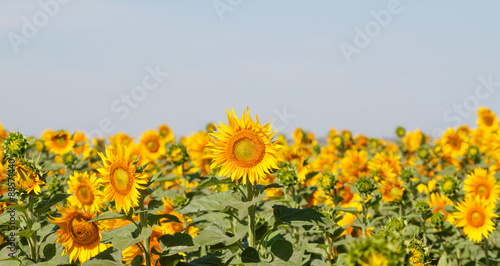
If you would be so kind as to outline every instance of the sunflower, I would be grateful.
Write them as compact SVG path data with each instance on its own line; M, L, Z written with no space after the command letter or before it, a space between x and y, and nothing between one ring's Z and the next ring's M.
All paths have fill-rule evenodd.
M381 184L380 192L382 195L382 201L385 202L393 202L398 200L402 198L405 189L400 179L396 177L397 178L386 179L388 180L383 180Z
M17 162L15 170L16 175L15 178L15 184L17 188L24 191L28 194L33 191L37 195L41 193L41 185L46 184L41 180L40 171L36 167L28 162L27 163Z
M487 130L491 131L495 130L499 128L499 121L494 112L493 112L487 108L483 107L481 107L478 111L477 115L479 117L477 121L478 126L481 128L487 129Z
M386 163L392 168L394 173L398 175L399 175L401 171L401 167L400 156L398 156L391 152L378 152L368 163L368 169L372 170L373 171L377 171Z
M377 253L374 250L367 255L360 259L360 265L363 266L387 266L389 262L385 256L383 254Z
M440 140L440 142L443 152L448 155L452 158L456 158L464 155L467 153L469 144L468 143L468 138L466 133L462 131L456 131L453 129L449 128L444 134Z
M159 158L163 155L166 155L165 143L158 132L151 130L148 131L143 133L140 139L140 142L143 149L142 148L142 153L143 153L145 157L152 161L154 161Z
M143 185L147 183L146 179L147 175L144 173L136 173L136 166L130 161L130 150L122 146L117 146L113 151L107 147L106 150L106 155L98 153L102 160L102 165L98 170L102 175L100 182L105 185L104 193L105 193L107 201L115 201L115 206L118 211L123 209L127 214L133 206L137 206L140 195L139 189L143 189Z
M172 143L176 140L175 139L174 135L171 129L167 125L163 124L164 125L160 125L158 131L160 135L161 138L167 143Z
M455 223L457 227L463 227L464 232L471 241L480 242L483 235L487 240L491 231L495 231L495 225L491 219L498 217L498 215L494 214L495 205L485 201L478 196L474 197L469 197L460 203L457 203L456 208L458 211L454 213L454 217L458 220Z
M275 133L270 131L272 126L268 123L262 126L257 115L257 121L254 122L250 115L248 106L239 120L233 109L232 114L227 110L228 122L228 126L220 122L220 126L215 125L218 131L210 134L212 141L209 145L213 153L213 160L211 164L211 169L221 167L219 174L222 176L230 176L233 181L241 179L243 184L246 184L246 178L250 183L255 184L268 173L273 168L277 168L278 164L277 152L280 146L274 144L271 140Z
M408 132L402 141L408 152L412 153L418 150L420 147L424 139L423 135L418 128L416 131L412 132Z
M78 208L91 213L94 213L101 210L104 204L103 199L102 192L98 190L99 184L96 177L95 173L91 172L90 174L86 172L80 173L75 171L73 175L70 175L68 182L69 189L68 187L67 193L75 193L68 198L68 202Z
M359 178L368 174L368 152L363 150L359 151L354 148L345 152L344 156L341 160L341 168L342 174L350 178ZM348 181L353 181L352 179Z
M499 198L500 191L500 187L497 181L491 172L485 169L481 168L475 168L473 173L467 175L467 178L464 182L464 191L466 192L466 196L471 196L473 197L478 196L490 203L495 204Z
M134 142L133 138L124 133L118 133L111 137L109 137L109 141L110 140L112 146L117 146L122 145L128 147L134 144Z
M57 243L62 244L65 248L63 252L63 255L69 254L71 263L79 260L81 264L94 256L107 249L112 244L102 244L100 230L98 223L94 222L90 223L86 222L94 218L94 215L76 208L69 204L67 208L57 206L58 211L62 214L62 217L53 217L49 216L49 220L54 224L59 225L60 229L56 233L58 236Z
M444 214L446 221L453 223L454 219L453 215L452 215L444 210L447 205L449 206L453 206L453 202L447 197L445 195L441 195L438 193L432 193L428 199L427 197L427 202L432 210L433 214L440 212Z
M76 131L74 135L73 136L73 141L75 142L75 146L73 150L76 155L81 155L83 154L84 159L89 157L91 149L87 138L84 133L80 131Z
M210 138L207 132L201 131L190 136L182 140L182 142L186 147L190 158L194 166L197 170L201 170L201 175L207 175L210 171L211 151L208 145Z
M50 152L60 155L62 155L72 150L74 145L75 145L75 142L72 137L68 132L63 130L60 130L56 132L48 131L44 134L46 147L48 148Z
M7 137L7 133L2 124L0 122L0 140L2 140L6 138Z

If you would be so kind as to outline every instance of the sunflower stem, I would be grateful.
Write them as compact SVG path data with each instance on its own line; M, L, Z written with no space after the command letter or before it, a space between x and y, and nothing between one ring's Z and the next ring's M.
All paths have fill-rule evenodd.
M29 229L31 230L35 222L34 205L34 203L35 199L33 195L30 195L29 199L29 203L28 219L27 219L29 223L27 224ZM31 241L29 241L32 255L32 259L34 262L38 262L37 241L37 231L35 230L30 237Z
M140 213L140 217L141 227L142 227L141 231L148 226L147 219L147 213L144 208L144 196L142 196L141 195L139 205L140 203L140 210L144 211ZM151 266L150 247L150 237L148 237L145 241L145 254L144 254L147 266Z
M249 232L248 243L249 247L255 248L255 206L254 204L249 207L248 208L248 219L249 217L248 226ZM253 186L248 177L246 177L247 193L247 199L248 201L252 201L254 192L254 190Z
M489 266L490 266L490 264L488 254L488 240L489 239L485 238L483 248L485 253L486 265Z

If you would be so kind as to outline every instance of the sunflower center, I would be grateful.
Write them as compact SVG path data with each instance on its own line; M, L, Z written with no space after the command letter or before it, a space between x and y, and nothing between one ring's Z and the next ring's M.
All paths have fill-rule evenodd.
M158 142L153 140L149 140L146 144L147 149L151 152L156 152L158 150L159 146Z
M76 195L80 202L87 204L88 204L92 203L94 199L94 195L91 188L86 184L82 184L78 187Z
M453 183L452 182L448 180L449 181L446 181L443 185L443 189L444 191L448 191L451 190L451 189L453 185Z
M262 141L257 134L251 131L246 130L236 133L233 139L230 144L231 154L236 164L242 167L249 168L255 166L263 160L265 153L265 145Z
M55 144L60 147L65 147L67 143L67 136L65 135L59 135L55 137Z
M483 118L483 123L484 121L485 125L490 126L493 124L493 118L489 116L487 116Z
M389 196L392 198L397 198L399 197L401 193L401 189L398 187L394 187L396 186L392 187L391 187L389 191Z
M460 149L461 145L461 140L458 136L454 136L450 138L450 144L453 148L457 149Z
M468 220L469 224L474 227L481 227L485 222L485 215L483 211L478 210L474 210L470 212L469 211Z
M131 178L128 172L124 169L120 167L113 171L111 179L111 182L113 186L118 193L123 195L127 195L131 188L132 182Z
M488 198L490 193L489 188L489 187L483 184L482 184L478 186L477 185L476 192L477 194L482 197L487 198Z
M99 231L97 225L94 223L87 223L87 219L80 215L71 219L68 224L68 230L73 240L77 243L81 245L88 245L93 243L98 240L99 236Z

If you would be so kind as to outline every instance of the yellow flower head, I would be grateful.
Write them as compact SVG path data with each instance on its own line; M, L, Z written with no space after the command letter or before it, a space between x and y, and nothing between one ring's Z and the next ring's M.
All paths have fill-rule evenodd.
M420 147L423 141L423 135L418 128L416 131L412 132L408 132L402 141L405 146L410 153L417 151Z
M154 161L159 158L163 155L166 155L165 141L161 138L159 133L155 131L151 130L148 131L144 133L143 133L140 139L140 142L143 148L142 151L145 157L152 161Z
M67 193L75 193L68 198L68 202L78 208L88 212L93 213L100 211L103 207L104 202L102 192L98 189L99 185L95 173L91 172L90 174L86 172L79 173L75 171L73 175L70 175L68 182L69 189L68 187Z
M250 116L248 106L239 120L233 109L232 114L227 110L228 122L228 126L220 122L220 126L216 125L217 131L209 135L213 141L209 146L214 154L211 169L221 167L219 174L222 176L230 176L233 181L241 179L243 184L246 184L246 178L253 184L255 184L269 173L272 168L277 168L278 163L277 152L279 146L270 141L276 132L271 132L272 125L269 124L261 125L257 116L255 123Z
M393 179L383 180L381 184L380 192L382 195L382 201L385 202L393 202L398 200L402 198L405 189L403 185L403 184L399 178L391 178Z
M21 162L17 162L15 170L16 175L15 178L15 184L17 188L24 191L28 194L33 191L37 195L41 193L41 185L45 184L40 178L40 173L30 165Z
M478 117L477 123L480 128L483 128L491 131L499 128L499 121L494 112L493 112L487 108L483 107L481 107L478 111Z
M48 131L44 134L46 147L48 148L50 152L60 155L62 155L72 150L75 143L75 142L72 137L67 131L61 130L56 132Z
M136 173L136 167L130 159L130 150L122 146L117 146L116 149L106 148L106 155L98 153L102 160L102 164L98 171L102 174L102 178L98 181L105 185L104 192L108 201L115 201L115 206L118 211L123 209L127 214L132 207L138 206L138 200L140 196L140 189L144 189L143 185L147 184L147 175L144 173Z
M492 172L482 168L475 168L473 173L467 175L467 178L464 182L464 191L466 192L466 196L471 196L473 197L478 196L490 203L495 204L499 198L500 191L500 187Z
M491 219L498 217L494 212L495 205L485 201L478 196L474 197L469 197L456 205L457 212L454 213L454 217L456 218L455 227L463 227L464 234L468 236L469 240L476 242L480 242L483 235L487 240L491 231L495 231L495 225Z
M440 212L444 214L445 216L446 221L453 223L454 219L452 215L444 210L447 205L452 206L453 206L453 203L449 198L444 195L440 195L439 193L432 193L428 199L427 197L427 202L432 210L433 214Z
M62 217L49 217L49 220L54 224L59 225L60 229L56 233L58 236L57 243L63 244L64 248L63 255L69 254L71 263L79 260L81 264L94 256L107 249L112 244L102 244L100 230L98 224L95 222L89 223L87 222L95 217L92 214L85 212L70 205L66 208L57 205L58 210L62 215Z
M444 134L440 140L441 147L443 152L447 155L454 159L460 156L466 155L469 146L468 142L468 137L466 133L462 131L457 131L453 129L449 128Z

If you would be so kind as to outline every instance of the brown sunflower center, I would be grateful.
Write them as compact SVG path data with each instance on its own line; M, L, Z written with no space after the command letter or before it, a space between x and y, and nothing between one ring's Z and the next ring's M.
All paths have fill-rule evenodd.
M476 210L478 209L470 211L467 217L469 224L474 227L481 227L485 222L485 215L483 211L481 210Z
M150 140L146 142L146 146L147 148L150 152L154 152L158 151L159 145L158 141Z
M459 136L458 135L450 137L449 142L452 147L452 148L456 149L460 149L461 145L461 140Z
M68 224L68 230L73 240L77 243L81 245L89 245L94 243L99 240L99 229L95 223L86 223L89 219L80 215L71 219Z
M56 145L60 147L65 147L67 144L67 135L65 134L61 134L63 135L57 135L54 139Z
M94 199L94 195L92 191L92 188L87 184L81 184L77 189L77 190L76 194L79 201L85 204L90 204L92 203Z
M490 126L493 124L493 118L490 116L485 116L487 117L483 117L483 121L485 125Z
M120 167L115 169L112 173L110 178L112 186L113 186L116 192L123 195L128 195L132 187L132 177L130 176L129 172L124 169Z
M476 187L476 194L482 197L487 198L488 198L490 194L490 190L488 186L483 184L481 184Z
M243 167L248 168L252 167L258 164L263 160L265 153L266 148L264 143L258 135L257 133L248 130L244 130L236 133L229 145L231 158L233 162L239 166Z

